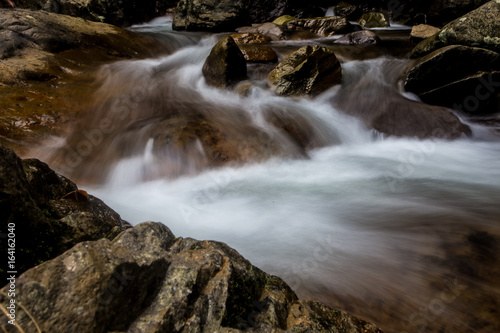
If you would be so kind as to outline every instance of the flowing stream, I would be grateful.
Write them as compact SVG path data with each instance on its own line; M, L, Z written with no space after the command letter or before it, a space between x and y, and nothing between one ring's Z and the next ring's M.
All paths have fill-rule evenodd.
M324 302L374 322L388 332L492 332L500 330L500 237L500 136L494 129L471 124L473 135L453 141L385 137L364 127L357 119L347 115L332 101L349 93L353 107L370 109L391 98L418 100L415 96L402 91L397 80L407 64L401 49L351 47L337 50L343 67L344 83L313 99L276 97L265 85L265 76L274 65L249 65L250 80L253 84L246 97L234 92L215 89L206 85L201 73L203 63L219 36L170 32L167 22L160 20L153 24L134 28L173 45L175 52L162 58L121 62L105 66L100 72L92 110L64 144L65 158L54 159L56 167L92 184L87 188L133 224L148 220L164 222L177 236L223 241L237 250L255 265L286 280L299 296ZM248 130L255 141L257 159L242 157L239 163L210 167L203 143L196 140L183 150L176 149L161 134L166 120L194 111L237 138ZM270 109L298 118L309 138L309 146L302 147L271 125L265 116ZM301 45L316 43L331 45L331 38L314 41L291 41L272 44L281 59ZM388 46L408 37L389 34ZM70 151L86 152L83 160L68 155ZM348 92L348 82L362 82L359 86Z

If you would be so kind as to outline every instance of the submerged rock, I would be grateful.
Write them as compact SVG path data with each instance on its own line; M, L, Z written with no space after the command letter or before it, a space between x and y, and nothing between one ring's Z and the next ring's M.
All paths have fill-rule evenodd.
M431 37L419 43L412 52L411 56L415 58L423 56L442 47L450 45L460 45L484 48L500 53L500 19L500 1L493 0L473 11L451 22L442 28L440 32Z
M208 84L216 87L225 88L233 85L247 78L247 71L245 57L232 37L228 36L216 44L207 58L203 66L203 74Z
M340 63L336 57L334 52L324 47L316 46L304 46L285 59L268 75L268 79L275 92L279 95L292 96L308 95L313 96L321 93L333 86L340 83L342 76Z
M390 26L389 19L384 13L376 12L369 12L371 13L366 13L361 16L358 21L358 24L365 28L369 28L388 27Z
M381 39L374 32L367 30L361 30L363 31L358 31L347 34L338 39L334 42L335 44L352 45L362 45L366 44L371 45L377 45L381 43Z

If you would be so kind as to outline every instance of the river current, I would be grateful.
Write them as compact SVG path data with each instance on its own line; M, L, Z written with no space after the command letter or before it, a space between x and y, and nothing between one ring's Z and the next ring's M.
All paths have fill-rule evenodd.
M92 156L69 167L83 183L89 178L89 192L100 198L132 224L150 220L163 222L178 236L222 241L234 248L259 268L283 278L301 297L320 301L374 322L388 332L494 332L500 330L500 203L500 138L498 129L470 123L473 135L453 141L386 137L366 128L355 118L346 115L332 100L347 94L356 108L371 108L390 98L418 100L416 96L404 92L398 79L407 64L402 49L338 49L338 56L342 63L344 83L313 99L276 97L265 85L265 75L274 65L249 65L249 74L253 85L247 96L207 87L201 72L203 62L220 36L171 32L167 22L161 20L133 29L155 36L172 47L172 53L161 58L121 62L104 66L98 76L95 106L83 121L88 130L78 138L96 141ZM265 135L257 136L262 148L269 141L278 146L280 153L258 161L215 168L207 167L202 144L198 143L186 151L158 147L151 133L165 115L189 111L194 109L240 131L240 116ZM304 152L267 122L264 114L270 107L304 118L315 146ZM271 43L281 58L304 44L331 44L331 38L312 41L292 41ZM102 119L110 119L117 129L103 139L91 132ZM117 100L130 106L124 121L115 110ZM408 35L404 32L399 35L391 33L386 44L397 44ZM63 145L79 140L72 135ZM59 164L59 170L68 171L68 166Z

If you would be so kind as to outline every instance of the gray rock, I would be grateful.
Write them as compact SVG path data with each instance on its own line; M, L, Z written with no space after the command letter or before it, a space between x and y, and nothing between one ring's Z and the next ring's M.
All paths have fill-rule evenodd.
M364 332L371 333L382 332L373 325L315 302L300 301L291 289L279 278L265 273L250 263L234 250L222 243L190 239L175 238L168 228L159 223L147 222L125 231L112 241L104 239L96 241L80 243L60 256L26 272L16 280L16 298L36 321L42 331L59 332L124 332L145 333L181 331L186 332L270 332L282 331L305 332ZM28 333L36 330L34 323L22 308L17 310L16 317L17 323Z
M350 45L362 45L366 44L371 45L377 45L381 43L381 39L374 32L367 30L362 30L347 34L338 39L334 42L335 44Z
M437 50L417 60L407 71L405 82L405 89L418 94L425 102L450 107L462 104L468 95L475 100L480 100L475 96L481 84L481 77L485 80L485 76L493 71L500 70L500 54L486 49L456 45L452 45ZM498 110L490 105L497 95L490 89L499 90L494 84L493 86L485 90L487 94L482 93L481 103L473 110L483 112L489 109L490 113Z
M411 56L414 58L423 56L442 47L450 45L462 45L489 49L496 52L500 52L500 19L500 0L493 0L473 11L455 20L444 26L438 34L419 43L412 52Z
M268 79L275 92L279 95L293 96L308 95L313 96L321 93L333 86L340 83L342 76L340 63L336 57L334 52L324 47L316 46L304 46L279 63L275 69L268 75Z
M228 36L216 44L211 51L204 64L202 70L204 76L208 84L216 87L225 88L233 85L247 78L247 71L245 57L232 37Z

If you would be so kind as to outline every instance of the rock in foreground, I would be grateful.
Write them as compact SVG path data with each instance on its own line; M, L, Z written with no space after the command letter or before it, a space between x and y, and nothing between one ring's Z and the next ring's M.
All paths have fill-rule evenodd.
M124 232L112 241L102 239L98 241L81 243L55 259L29 270L17 279L17 299L29 312L43 331L52 332L145 332L276 332L282 331L305 332L382 332L373 325L315 302L300 301L289 287L279 278L265 273L251 264L235 251L223 243L177 238L163 224L150 222L141 224ZM36 331L34 323L20 308L16 317L18 325L22 326L26 332Z
M334 52L324 47L316 46L304 46L293 53L279 64L268 76L268 80L278 95L291 96L309 95L314 96L341 82L342 76L340 63L336 57Z
M98 199L79 190L76 185L64 177L51 170L46 164L34 159L21 161L12 150L0 145L0 232L7 234L7 226L11 223L15 225L16 241L16 271L20 273L62 253L79 242L89 240L94 240L106 237L112 238L125 229L127 224L121 220L120 216ZM7 242L1 242L2 252L6 254ZM5 281L5 270L1 272L2 281Z

